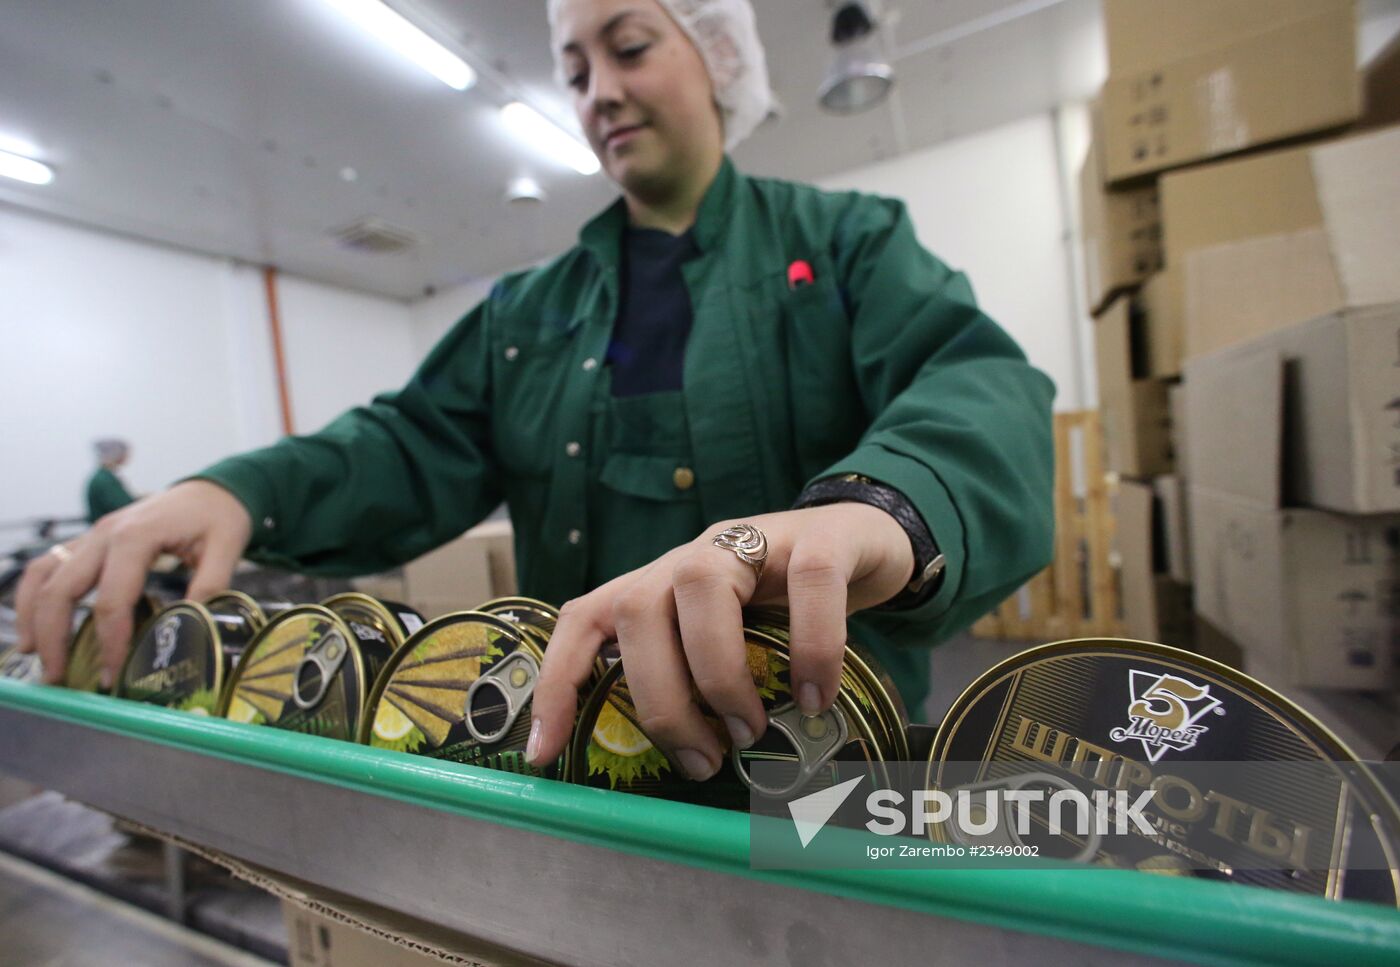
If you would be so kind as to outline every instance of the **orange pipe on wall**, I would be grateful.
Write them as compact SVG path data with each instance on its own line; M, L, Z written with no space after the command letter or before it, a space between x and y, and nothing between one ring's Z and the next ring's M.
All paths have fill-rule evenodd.
M264 266L263 273L265 290L283 429L284 434L290 435L294 434L293 421L280 319L277 285L277 270L271 266Z

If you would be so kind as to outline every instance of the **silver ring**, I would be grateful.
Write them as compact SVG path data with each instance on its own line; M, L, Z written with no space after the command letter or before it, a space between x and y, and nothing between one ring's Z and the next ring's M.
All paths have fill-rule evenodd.
M49 549L49 553L58 558L61 563L67 563L73 556L72 551L66 546L62 544L55 544Z
M711 540L714 545L731 551L742 561L753 569L757 580L761 577L768 553L768 542L763 532L753 525L747 524L739 524L725 530Z

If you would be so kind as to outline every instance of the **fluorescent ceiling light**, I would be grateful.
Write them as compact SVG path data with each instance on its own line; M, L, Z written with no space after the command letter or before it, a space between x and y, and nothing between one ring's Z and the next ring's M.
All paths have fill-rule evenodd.
M437 42L408 20L379 0L325 0L354 22L364 31L429 72L456 90L466 90L476 82L476 73L470 65Z
M36 185L45 185L53 180L54 174L50 167L40 162L12 153L0 150L0 176L9 178Z
M24 139L4 132L0 132L0 151L5 151L31 158L39 156L43 153L39 147L33 143Z
M602 167L591 149L530 106L518 101L505 105L501 111L501 116L512 133L544 155L568 165L581 174L590 175L597 173Z

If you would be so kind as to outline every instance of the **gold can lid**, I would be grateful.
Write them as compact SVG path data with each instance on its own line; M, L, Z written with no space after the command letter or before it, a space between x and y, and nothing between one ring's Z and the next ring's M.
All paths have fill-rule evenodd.
M120 697L206 715L215 715L225 678L224 644L215 618L202 603L185 600L168 606L146 623L138 634L116 683L115 693Z
M568 753L568 777L572 782L732 809L747 809L751 793L745 777L750 763L759 762L793 766L794 775L815 776L832 757L857 758L877 765L885 760L880 736L853 699L845 679L833 710L813 720L796 713L790 686L788 653L784 641L753 628L745 628L746 660L750 676L770 717L770 727L750 749L735 752L724 723L702 704L702 712L726 755L720 771L705 782L691 782L646 735L633 702L622 660L612 663L582 707ZM809 749L816 756L826 756L821 762L808 759Z
M253 598L244 592L229 589L210 597L204 604L211 613L227 615L243 620L249 630L249 635L257 632L267 621L267 611Z
M360 742L376 747L525 772L523 755L530 724L528 706L543 654L538 642L517 625L496 615L472 611L442 615L415 632L384 668L376 681L360 733Z
M64 678L64 685L71 689L88 692L101 692L101 649L96 630L95 613L89 612L83 619L74 637L70 650ZM129 649L141 634L145 625L159 609L158 601L149 595L143 595L133 608L132 641L128 644Z
M240 660L220 705L222 715L231 720L353 741L360 723L365 695L369 687L357 638L338 614L320 605L300 605L277 614L258 634Z
M402 645L406 638L402 624L383 602L371 596L357 592L347 592L330 596L320 604L342 618L361 641L377 639L392 652Z
M1063 854L1112 866L1179 872L1181 863L1163 861L1165 853L1187 858L1194 874L1337 898L1357 896L1393 904L1399 900L1400 810L1369 768L1316 719L1287 698L1241 672L1207 658L1155 643L1115 639L1083 639L1049 644L1020 653L985 672L953 703L934 740L924 783L929 789L982 788L1029 775L1047 776L1085 792L1151 791L1152 835L1117 836L1111 844ZM1348 872L1348 865L1363 853L1386 861ZM1048 849L1068 840L1046 840Z

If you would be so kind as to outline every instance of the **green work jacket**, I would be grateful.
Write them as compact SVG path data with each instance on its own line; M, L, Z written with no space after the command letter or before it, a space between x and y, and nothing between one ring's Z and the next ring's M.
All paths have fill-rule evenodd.
M88 522L94 523L103 516L132 503L134 499L120 479L114 472L104 466L98 468L88 480L85 493L88 510Z
M657 426L682 427L688 439L634 453L597 453L613 444L598 421L605 356L619 304L619 275L626 210L621 200L583 228L578 245L548 265L507 276L439 342L406 386L342 415L321 431L223 461L198 475L226 487L247 506L255 523L250 555L271 564L329 575L367 574L400 565L457 536L505 500L513 522L520 592L559 604L696 536L707 523L787 509L811 480L845 471L863 474L903 491L920 511L948 562L939 593L914 609L853 615L850 630L884 662L916 717L928 686L928 648L978 618L1049 562L1052 543L1052 381L1034 368L1008 334L978 309L967 281L919 246L902 203L740 175L727 159L700 207L693 231L699 254L683 266L693 311L682 390ZM811 284L789 285L789 267L800 261L810 266Z

